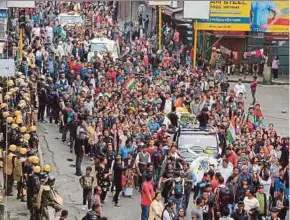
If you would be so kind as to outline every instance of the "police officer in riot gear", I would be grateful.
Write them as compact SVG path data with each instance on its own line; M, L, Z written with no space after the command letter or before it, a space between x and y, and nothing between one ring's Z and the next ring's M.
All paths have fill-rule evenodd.
M40 185L40 177L41 167L39 166L34 166L33 169L33 173L29 175L27 182L27 206L30 211L31 215L30 219L33 220L38 220L39 218L39 214L36 207L35 203L37 195Z

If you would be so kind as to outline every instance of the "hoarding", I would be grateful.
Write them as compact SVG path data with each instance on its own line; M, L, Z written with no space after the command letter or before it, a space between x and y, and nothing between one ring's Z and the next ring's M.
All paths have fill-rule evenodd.
M201 30L224 31L241 31L264 32L270 32L289 33L289 1L211 1L210 6L210 12L209 19L199 19L198 21L197 28Z
M221 30L242 31L250 31L250 17L249 15L251 6L251 2L247 1L210 1L210 12L209 19L202 19L198 20L197 28L201 30Z
M166 6L171 5L172 1L161 1L149 0L148 3L150 6L163 6L161 5Z
M0 41L5 41L6 32L7 28L8 17L8 13L6 9L0 9Z
M0 59L0 76L3 77L11 77L15 75L15 66L14 59Z
M210 5L210 1L184 1L183 17L185 18L192 19L209 19L209 15L210 11L209 12Z
M251 23L250 27L252 32L284 32L288 33L289 31L289 1L254 1L252 2L251 3L251 9L250 13Z
M7 7L10 8L34 8L35 6L35 1L7 1Z

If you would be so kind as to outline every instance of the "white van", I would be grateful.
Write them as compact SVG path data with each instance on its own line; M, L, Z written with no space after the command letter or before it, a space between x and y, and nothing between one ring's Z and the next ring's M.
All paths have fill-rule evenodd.
M62 26L69 25L67 26L72 25L82 25L84 22L82 16L80 14L72 12L68 13L63 13L59 14L58 18L59 22L61 25Z
M102 54L107 52L111 53L114 60L116 60L119 56L118 47L116 42L112 40L110 40L106 38L95 38L91 40L91 48L89 53L88 54L88 61L90 61L92 57L93 57L95 52L97 52L99 57L102 59Z

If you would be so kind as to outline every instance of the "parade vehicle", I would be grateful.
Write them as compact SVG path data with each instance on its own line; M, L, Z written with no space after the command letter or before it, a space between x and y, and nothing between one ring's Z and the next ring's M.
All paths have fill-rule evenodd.
M68 12L70 13L63 13L59 14L58 18L59 22L61 25L62 26L80 25L84 24L84 21L81 15L77 13L73 12Z
M209 133L209 131L207 130L197 128L185 127L181 126L177 131L175 135L177 136L175 138L178 149L181 154L185 159L185 161L191 163L194 159L203 154L210 155L214 155L218 154L218 136L215 134Z
M187 162L192 162L195 156L205 153L206 154L212 154L210 155L218 154L218 146L219 146L217 134L209 131L209 129L201 129L195 115L191 114L184 108L176 108L176 114L179 119L179 124L178 128L175 133L173 138L179 150Z
M95 52L97 52L99 57L102 59L104 53L110 53L112 56L114 61L115 60L119 57L118 47L116 42L107 38L103 37L99 37L101 38L95 38L91 40L91 46L90 51L88 54L88 61L90 61L92 57L93 57Z
M220 166L221 160L218 154L218 149L219 143L217 134L209 131L208 129L201 129L196 119L196 116L189 113L186 109L182 108L176 108L176 114L179 119L179 124L178 128L175 133L173 138L180 153L184 160L185 161L190 164L190 168L195 174L198 180L202 179L204 172L207 172L211 169L216 170Z

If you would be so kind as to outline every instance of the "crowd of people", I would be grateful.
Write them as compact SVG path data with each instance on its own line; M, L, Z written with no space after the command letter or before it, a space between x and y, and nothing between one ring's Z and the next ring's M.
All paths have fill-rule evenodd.
M89 2L71 4L70 2L38 2L36 8L26 11L27 19L23 41L23 53L18 72L15 77L2 80L1 101L1 123L5 190L7 196L12 196L13 184L17 180L17 198L23 201L27 200L27 206L31 211L31 219L38 219L42 216L52 219L52 215L62 210L60 220L68 219L68 212L62 209L63 201L54 188L55 178L50 175L50 165L40 166L38 151L39 139L37 135L37 124L46 123L58 125L62 143L68 145L71 152L76 155L76 174L83 189L83 210L88 211L82 220L95 220L106 219L102 210L110 192L115 208L121 207L120 198L121 193L127 199L135 199L134 194L141 193L141 220L184 220L186 215L193 220L233 219L238 220L269 218L275 220L289 218L289 137L281 137L277 134L274 124L266 123L259 103L256 99L257 80L255 76L251 85L252 105L246 106L245 101L248 96L245 86L241 80L232 88L229 83L218 51L215 47L215 62L210 65L197 60L197 66L193 67L192 54L183 42L179 32L168 25L164 26L164 46L158 51L155 32L149 34L147 22L131 23L122 33L117 20L118 14L117 2L110 1L104 4ZM218 167L210 168L204 173L201 181L197 180L196 175L179 151L177 143L173 139L174 133L180 124L174 113L181 108L195 116L201 129L218 134L219 144L217 151L222 162ZM120 58L114 59L110 53L96 54L88 61L91 40L101 35L118 43ZM11 29L7 38L6 51L9 57L19 57L16 38L18 26L18 18L16 13L11 16ZM58 13L73 11L80 13L88 25L62 26L57 18ZM93 165L82 171L82 161L84 157L90 157ZM235 138L231 141L228 135L232 126ZM215 78L214 82L209 82L208 77L211 73ZM193 194L193 204L189 203Z

